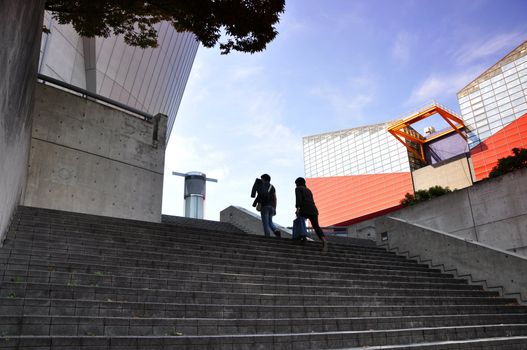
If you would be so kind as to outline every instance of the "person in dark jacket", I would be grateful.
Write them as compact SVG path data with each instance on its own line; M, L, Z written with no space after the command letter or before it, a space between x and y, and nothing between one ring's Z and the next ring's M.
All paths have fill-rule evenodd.
M300 177L295 180L296 188L295 187L296 206L296 214L301 217L309 219L312 227L323 244L322 252L325 254L328 250L328 244L327 239L319 225L318 220L318 210L316 206L314 201L312 192L306 187L306 182L304 178Z
M262 223L265 237L270 237L270 233L273 232L276 237L281 237L281 233L273 223L272 218L276 213L276 206L277 202L276 195L276 191L274 187L270 182L271 178L268 174L263 174L261 177L261 182L255 181L251 195L253 197L255 189L257 196L252 206L256 206L259 204L260 208Z

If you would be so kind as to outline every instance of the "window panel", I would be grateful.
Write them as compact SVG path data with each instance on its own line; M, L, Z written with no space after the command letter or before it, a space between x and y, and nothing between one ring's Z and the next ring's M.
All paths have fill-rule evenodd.
M491 82L494 89L501 86L505 84L504 80L503 79L502 75L498 75L498 76L491 78Z
M506 91L507 87L504 85L503 85L499 87L494 90L495 95L497 95L505 91Z
M473 110L475 110L481 108L483 106L483 102L479 102L477 103L472 105Z
M480 88L483 88L491 85L491 80L487 80L485 81L484 81L479 84Z
M518 79L518 75L515 73L513 74L512 74L504 79L507 84L508 84L513 81L513 80Z

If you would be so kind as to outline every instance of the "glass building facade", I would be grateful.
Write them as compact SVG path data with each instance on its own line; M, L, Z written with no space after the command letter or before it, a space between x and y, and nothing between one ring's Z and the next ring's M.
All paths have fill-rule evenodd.
M467 128L468 139L475 175L478 180L485 178L497 163L498 159L511 155L512 147L527 148L527 41L525 41L460 91L457 95L464 121Z
M527 41L526 41L485 72L479 77L470 83L458 93L458 99L463 119L468 130L468 140L470 149L474 147L526 113L527 113Z
M412 192L410 172L410 164L407 149L391 135L387 131L387 127L392 123L383 123L305 137L303 141L305 172L308 187L313 191L319 212L320 223L324 226L349 223L349 219L363 218L374 212L381 212L399 207L400 201L406 192Z
M384 123L305 137L303 139L305 176L309 178L335 176L342 176L404 172L410 171L406 148L388 133L386 129L390 123Z
M169 22L159 23L156 27L158 34L158 47L145 49L126 45L120 37L97 38L84 38L79 36L71 25L59 25L47 11L43 23L51 32L42 36L39 70L40 73L90 91L153 115L160 113L168 115L167 140L170 135L199 44L193 33L178 33Z

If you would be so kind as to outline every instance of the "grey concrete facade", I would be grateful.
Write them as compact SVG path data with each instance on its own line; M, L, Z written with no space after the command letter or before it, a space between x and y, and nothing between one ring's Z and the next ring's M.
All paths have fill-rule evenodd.
M164 164L166 117L161 117L158 124L159 141L154 140L154 130L156 123L151 123L126 113L55 88L38 83L36 90L27 186L23 201L24 205L147 221L160 222Z
M31 1L3 0L0 3L0 12L4 20L0 21L0 31L1 35L0 46L0 173L0 242L2 242L13 213L19 203L26 184L27 172L27 163L29 151L31 128L31 117L36 74L38 66L39 45L41 38L41 26L44 0Z
M400 254L406 255L434 267L439 267L446 272L453 272L458 276L468 277L471 281L483 285L489 289L500 291L503 295L518 298L522 303L527 303L527 261L525 257L476 242L471 242L447 233L425 227L421 225L408 223L406 220L384 217L377 220L375 224L377 231L376 237L378 245L383 246Z
M389 215L395 217L453 234L459 237L527 256L527 185L527 168L497 178L478 183L471 187L448 194L430 201L406 208Z
M386 216L402 219L414 224L445 232L470 241L479 242L495 248L527 256L527 185L527 169L522 169L496 178L477 183L473 186L447 194L429 201L420 203L389 214ZM369 220L348 227L348 236L358 238L372 238L375 227L375 220Z
M471 186L475 180L473 177L473 172L471 169L470 159L464 156L445 161L437 164L429 165L413 171L411 174L414 187L414 190L426 190L433 186L437 186L448 187L452 190L457 189L462 189Z

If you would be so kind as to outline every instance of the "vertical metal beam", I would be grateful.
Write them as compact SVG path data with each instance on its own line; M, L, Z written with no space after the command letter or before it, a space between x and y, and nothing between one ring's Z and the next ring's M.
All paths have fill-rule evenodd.
M86 90L93 93L97 93L96 70L96 52L95 39L93 36L92 38L82 37L83 50L84 58L85 76L86 84Z

